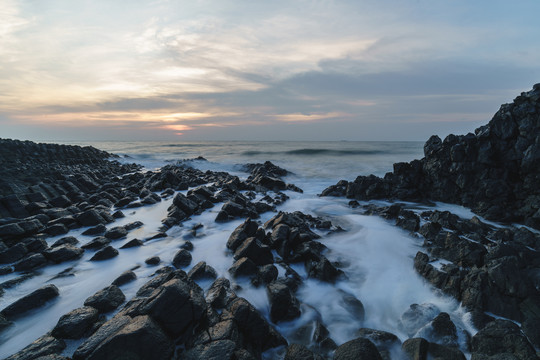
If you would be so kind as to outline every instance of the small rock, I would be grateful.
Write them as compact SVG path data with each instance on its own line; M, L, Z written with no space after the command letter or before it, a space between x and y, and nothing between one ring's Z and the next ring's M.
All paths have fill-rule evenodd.
M136 280L137 278L136 274L133 271L129 270L123 273L112 282L112 285L120 286L130 282Z
M186 267L191 263L192 259L191 253L184 249L180 249L175 255L172 261L173 265L177 268L181 268Z
M198 263L188 272L188 277L194 281L204 279L216 279L217 277L217 272L210 266L205 263L207 262L202 261Z
M147 258L145 261L146 264L154 266L159 264L161 261L160 257L158 256L152 256L154 257Z
M142 241L138 239L133 239L127 242L119 248L122 249L136 247L142 246L144 244L143 241Z
M106 260L115 257L119 254L118 250L117 250L111 246L106 246L106 247L100 250L94 254L94 256L89 260L92 261L97 261Z

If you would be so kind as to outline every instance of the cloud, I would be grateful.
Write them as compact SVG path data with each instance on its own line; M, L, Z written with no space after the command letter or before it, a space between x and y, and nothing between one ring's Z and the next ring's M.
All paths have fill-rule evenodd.
M328 1L272 2L197 1L185 2L136 0L127 7L122 2L68 2L53 0L45 2L4 0L0 12L0 112L5 115L1 125L47 127L73 129L74 136L82 136L79 130L92 127L121 136L137 135L158 138L174 131L183 133L184 138L284 136L326 136L336 139L356 136L371 139L389 129L403 129L395 136L418 137L420 126L425 126L425 132L467 129L489 117L499 105L531 86L539 74L540 50L536 47L537 21L530 22L537 5L529 4L523 13L510 12L508 6L498 0L490 4L462 1L449 4L442 2L394 2L391 8L375 0L332 2ZM492 22L497 17L505 26Z

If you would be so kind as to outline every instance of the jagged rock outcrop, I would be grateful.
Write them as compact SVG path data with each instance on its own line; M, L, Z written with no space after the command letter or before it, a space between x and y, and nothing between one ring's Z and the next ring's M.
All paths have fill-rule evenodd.
M531 91L522 93L510 104L504 104L489 123L466 135L449 135L443 140L434 134L424 145L424 158L407 163L395 163L393 172L387 173L382 179L375 176L359 176L353 182L342 181L324 190L321 195L344 196L358 200L379 199L397 199L414 201L435 200L467 206L477 213L491 220L523 223L540 230L540 188L539 184L540 170L538 163L540 159L540 84L536 84Z

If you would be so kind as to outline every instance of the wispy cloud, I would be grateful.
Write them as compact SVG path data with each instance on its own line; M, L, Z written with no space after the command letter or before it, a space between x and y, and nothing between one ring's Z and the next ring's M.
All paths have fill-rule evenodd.
M424 124L429 132L439 131L438 123L455 123L455 129L463 129L463 123L477 123L487 112L519 91L528 89L540 74L536 65L540 60L535 36L540 28L533 16L540 7L537 2L529 2L520 14L510 12L504 2L474 3L461 0L451 4L432 2L387 4L370 0L334 2L258 2L240 3L226 0L186 2L136 0L127 7L125 3L101 1L85 2L0 0L0 113L4 115L0 125L57 126L79 128L113 129L123 136L136 131L124 125L131 124L155 139L170 134L218 137L231 127L238 136L250 137L256 127L304 126L304 134L314 136L327 122L336 128L331 132L353 137L355 132L370 139L378 133L374 124L394 124ZM405 137L418 137L418 129L399 133ZM492 21L499 14L504 27Z

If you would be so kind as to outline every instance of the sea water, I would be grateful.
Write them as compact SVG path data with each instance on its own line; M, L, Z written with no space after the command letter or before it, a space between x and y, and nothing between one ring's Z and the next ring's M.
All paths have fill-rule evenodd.
M393 332L403 341L408 338L399 325L399 317L413 304L429 303L448 313L459 328L476 333L459 303L431 286L413 270L413 258L423 242L382 218L363 215L360 209L349 208L347 199L316 196L325 188L341 179L352 181L356 176L373 174L381 176L392 169L392 163L422 158L422 143L414 142L208 142L186 143L156 142L94 142L76 144L89 145L119 155L120 162L136 162L151 170L184 159L192 159L201 156L207 160L190 161L191 165L202 170L226 171L245 179L250 175L243 171L241 164L269 161L290 171L285 180L302 188L304 193L286 192L290 199L277 208L282 211L297 211L327 218L347 231L323 236L320 241L329 248L326 255L331 261L339 261L348 278L333 285L307 278L302 266L293 266L305 280L296 295L302 304L302 314L299 319L274 325L287 339L292 339L297 329L314 318L320 318L338 345L353 339L357 330L364 327ZM226 246L229 235L243 220L217 224L214 220L221 207L219 203L213 208L168 231L168 237L149 241L142 247L120 250L119 256L105 261L89 262L95 251L87 250L81 259L43 268L33 277L6 291L0 299L0 309L41 286L53 284L59 288L60 296L45 306L17 319L14 324L0 334L0 358L12 354L52 329L63 314L83 305L85 299L108 285L124 271L133 270L138 279L121 287L127 299L131 298L158 268L145 264L145 259L155 255L161 258L161 265L170 265L172 257L187 238L194 244L193 260L187 271L199 261L205 261L215 269L219 276L231 278L227 271L234 261ZM133 238L148 238L157 232L171 202L172 197L157 204L123 211L127 216L110 225L115 226L141 220L145 225L129 233L127 238L111 243L116 249ZM240 284L238 295L244 297L269 319L269 305L264 286L257 289L242 281L230 279ZM364 304L366 315L364 320L353 319L340 301L339 290L355 296ZM83 245L94 237L81 235L83 228L64 235L47 239L49 244L64 236L76 236ZM80 341L69 341L65 354L70 356ZM455 207L460 216L471 217L475 215L466 209ZM190 229L199 223L204 225L193 239ZM19 273L0 276L0 282L14 279ZM261 216L261 224L276 214L269 211ZM211 281L198 283L206 291Z

